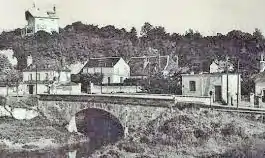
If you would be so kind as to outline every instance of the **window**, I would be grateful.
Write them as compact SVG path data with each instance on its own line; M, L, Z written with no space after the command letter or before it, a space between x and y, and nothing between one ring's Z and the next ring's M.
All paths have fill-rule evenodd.
M110 77L108 77L108 84L110 84Z
M49 77L47 72L46 74L45 72L45 80L49 80L49 78L47 77Z
M190 91L196 91L196 85L195 81L190 81L189 84Z
M29 74L28 80L32 80L32 74Z
M39 82L40 78L40 73L37 73L37 79Z

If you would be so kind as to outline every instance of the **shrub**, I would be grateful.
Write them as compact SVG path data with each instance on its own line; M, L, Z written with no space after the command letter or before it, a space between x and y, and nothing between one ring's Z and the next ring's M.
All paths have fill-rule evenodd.
M143 153L145 151L144 148L143 148L138 144L134 142L123 142L119 144L118 147L121 151L122 149L126 151L126 152L137 153Z
M225 125L223 125L225 126L221 128L221 131L222 135L227 136L235 134L236 131L235 126L233 123L229 123Z

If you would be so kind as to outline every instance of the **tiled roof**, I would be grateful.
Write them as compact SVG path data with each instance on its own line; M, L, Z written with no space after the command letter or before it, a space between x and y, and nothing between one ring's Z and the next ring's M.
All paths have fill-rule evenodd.
M29 14L30 15L34 17L38 17L49 18L59 18L55 15L57 14L52 14L52 12L48 12L40 9L34 8L30 8L32 9L29 9L25 12L26 20Z
M128 63L128 64L130 67L131 72L130 73L131 76L145 76L149 75L149 65L150 67L150 74L154 74L165 69L167 62L167 57L165 56L161 56L160 59L160 70L159 67L159 61L158 57L155 57L149 58L149 62L144 58L131 58Z
M37 67L37 71L64 71L71 72L71 70L66 67L61 67L60 65L50 62L52 63L38 63ZM27 72L36 71L36 66L32 64L30 65L25 69L22 71Z
M86 63L84 67L90 67L88 68L97 67L112 67L122 58L120 57L108 57L104 58L93 58L89 59L87 63Z
M260 72L260 73L252 75L251 78L255 80L255 82L265 82L265 72Z

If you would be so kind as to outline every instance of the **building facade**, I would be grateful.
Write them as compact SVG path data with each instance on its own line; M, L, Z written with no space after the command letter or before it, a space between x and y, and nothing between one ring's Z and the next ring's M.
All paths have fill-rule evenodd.
M212 91L212 93L213 101L218 102L222 102L227 103L227 92L228 94L228 103L232 103L232 104L237 102L237 92L239 95L239 102L241 99L241 85L240 80L241 82L241 76L238 74L228 74L228 90L227 87L227 74L223 73L208 73L206 74L183 74L182 77L182 95L193 96L210 96L210 91Z
M260 55L261 55L260 58L260 73L254 75L253 77L255 84L255 95L260 97L262 102L265 102L265 70L264 72L265 68L265 65L264 52L261 52Z
M88 60L90 61L87 62L82 70L82 73L85 74L92 74L99 73L103 75L103 79L102 83L104 84L119 83L123 83L125 79L129 78L130 76L130 68L123 58L117 57L108 57L104 58L93 58Z
M22 83L23 89L22 87L23 94L80 94L81 92L81 84L78 84L71 82L71 72L69 69L65 68L56 68L48 65L41 67L36 68L34 65L29 65L23 72L23 85Z
M27 25L23 28L21 33L23 37L24 36L32 35L35 33L39 31L44 31L50 33L55 32L59 32L59 19L56 14L56 9L54 6L53 11L44 11L34 7L30 9L25 12L25 17L27 21Z
M234 70L234 67L232 63L223 61L214 60L210 66L210 73L222 73L226 71L226 66L228 67L228 71L230 71L230 72Z

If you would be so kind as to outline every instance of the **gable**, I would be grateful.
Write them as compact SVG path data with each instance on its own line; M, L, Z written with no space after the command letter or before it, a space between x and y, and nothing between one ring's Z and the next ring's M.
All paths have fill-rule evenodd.
M126 61L121 58L120 59L114 66L114 67L119 66L124 66L129 67L129 66L126 62Z
M25 16L26 20L29 20L30 17L34 18L38 17L41 18L45 18L60 19L55 15L57 14L50 14L53 12L49 12L34 8L30 8L32 9L28 9L25 13Z
M112 67L118 63L118 61L122 58L118 57L107 57L105 58L90 58L85 65L84 68L88 68L101 67L108 67L108 68Z

